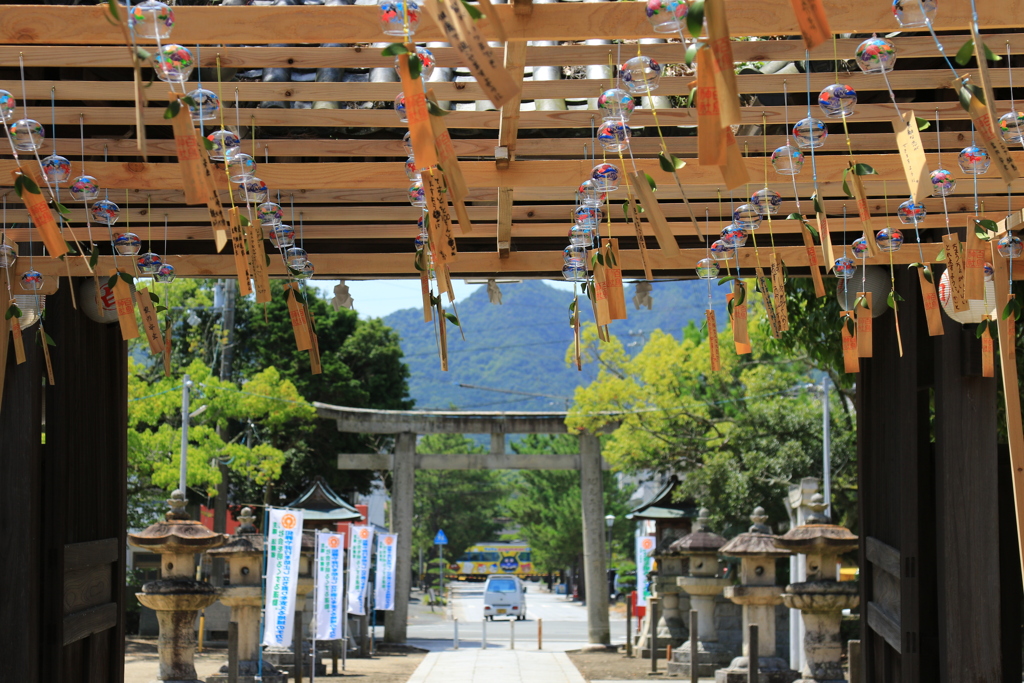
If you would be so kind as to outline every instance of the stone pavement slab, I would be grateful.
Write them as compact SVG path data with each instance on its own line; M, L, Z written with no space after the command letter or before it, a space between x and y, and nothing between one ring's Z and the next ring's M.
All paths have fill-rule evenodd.
M565 654L561 652L548 652L474 649L429 653L413 674L408 683L515 683L586 683L583 677Z

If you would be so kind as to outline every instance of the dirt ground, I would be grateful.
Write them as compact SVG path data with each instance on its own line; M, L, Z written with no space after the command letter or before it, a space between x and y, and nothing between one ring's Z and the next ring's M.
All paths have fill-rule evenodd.
M344 675L348 679L377 683L405 683L425 656L425 652L404 653L380 652L370 659L349 658ZM131 637L126 640L125 683L150 683L157 678L158 658L156 652L156 639ZM227 652L225 648L205 648L204 653L197 653L195 662L198 678L203 679L218 672L227 661ZM331 672L331 661L327 660L327 671ZM328 674L325 679L342 679Z
M568 653L569 658L587 681L623 680L645 680L661 678L665 678L665 661L658 661L660 676L650 676L650 659L629 658L620 652L610 652L596 651L594 652Z

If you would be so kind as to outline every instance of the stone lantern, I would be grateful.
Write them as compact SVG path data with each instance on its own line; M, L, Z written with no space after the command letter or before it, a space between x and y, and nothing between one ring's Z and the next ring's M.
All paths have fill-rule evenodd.
M212 532L199 522L190 520L184 509L186 504L184 494L176 489L168 502L170 511L165 514L165 521L156 523L138 533L128 535L129 542L133 545L161 555L162 579L145 583L141 592L136 594L141 604L154 610L159 624L159 672L157 680L178 683L202 683L197 679L194 663L196 642L195 623L199 611L217 601L217 589L208 583L196 580L194 556L222 545L226 537L222 534Z
M789 683L800 677L796 671L791 670L784 659L776 657L776 635L775 606L781 604L783 588L775 584L777 559L790 556L790 552L776 546L763 508L757 506L750 518L753 523L748 532L739 535L720 548L720 554L740 558L740 585L726 586L724 596L742 607L743 645L741 656L734 659L727 668L715 672L716 683L747 683L750 653L749 624L758 624L758 666L760 683Z
M238 624L238 683L256 683L260 670L259 659L260 637L260 613L263 603L261 580L263 564L264 537L253 524L255 518L250 508L244 507L239 516L240 525L231 540L224 545L208 552L211 557L227 559L229 569L230 585L221 589L220 602L231 608L231 621ZM280 674L270 662L264 662L262 668L262 682L267 683L285 683L285 676ZM223 666L219 675L207 677L207 683L225 683L228 679L228 668Z
M837 581L839 556L858 548L858 538L845 528L830 523L824 512L826 505L821 494L814 494L809 506L812 511L806 524L795 527L774 541L778 546L806 556L806 581L790 584L781 597L787 607L800 610L806 632L804 641L806 662L801 672L803 681L820 683L844 681L844 673L840 662L841 650L840 627L843 610L855 607L859 604L858 586L852 582Z
M718 551L726 542L724 538L710 531L708 524L709 511L703 507L699 512L691 533L673 542L669 548L669 552L689 558L689 575L677 578L677 584L690 596L691 608L698 613L698 675L702 677L713 677L715 670L728 664L733 657L729 649L719 643L715 621L715 599L731 581L720 576L718 561ZM668 667L669 674L690 675L690 644L684 643L682 647L676 650Z

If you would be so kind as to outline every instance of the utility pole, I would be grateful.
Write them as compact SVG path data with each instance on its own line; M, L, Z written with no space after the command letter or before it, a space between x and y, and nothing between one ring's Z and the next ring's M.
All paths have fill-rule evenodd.
M183 378L182 391L181 415L182 419L182 428L180 462L179 479L179 489L187 501L187 496L186 492L188 433L190 416L189 415L189 405L190 395L189 391L192 385L189 375L185 374Z
M826 507L825 513L831 521L831 459L830 436L830 380L827 374L822 381L823 401L823 496Z
M221 290L223 298L222 326L225 334L219 376L222 381L229 381L231 377L234 351L235 295L236 280L229 278L219 282L217 288ZM214 501L214 532L226 533L228 485L229 470L223 462L217 462L221 478ZM212 584L219 587L223 585L224 559L218 557L213 560L212 569ZM220 427L217 427L218 436L226 442L227 436Z

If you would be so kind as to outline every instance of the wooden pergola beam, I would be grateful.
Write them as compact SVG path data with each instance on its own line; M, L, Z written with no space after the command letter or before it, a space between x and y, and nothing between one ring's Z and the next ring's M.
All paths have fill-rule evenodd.
M175 41L187 45L218 45L225 41L225 27L245 26L245 42L255 45L279 44L283 38L298 44L343 43L370 43L384 41L376 6L202 7L176 7ZM583 36L594 39L634 39L656 36L639 3L612 3L535 5L530 14L517 14L513 6L499 5L494 8L509 40L576 40ZM14 5L4 7L4 18L0 26L0 43L70 45L82 43L85 35L92 44L116 45L122 42L121 32L107 22L104 6L50 6ZM732 36L796 35L799 31L789 0L764 0L756 4L738 0L726 0ZM824 0L823 5L832 31L837 34L883 32L899 29L887 3L851 3L840 0ZM1017 0L996 0L978 5L978 24L989 29L1011 28L1020 22ZM946 0L934 20L935 30L964 30L964 17L970 17L969 0ZM429 17L423 17L415 35L418 41L442 41L443 33ZM479 22L486 38L496 39L486 17ZM830 45L817 48L823 54L832 54Z

